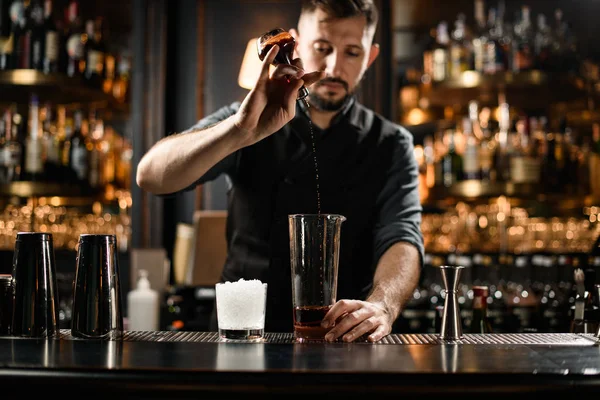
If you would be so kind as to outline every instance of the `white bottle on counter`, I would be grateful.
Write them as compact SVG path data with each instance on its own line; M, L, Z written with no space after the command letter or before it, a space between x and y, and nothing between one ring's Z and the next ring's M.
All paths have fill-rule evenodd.
M136 284L136 288L128 293L128 326L127 330L134 331L152 331L159 330L159 297L158 292L150 287L150 282L148 279L148 272L141 268L138 273L138 280Z

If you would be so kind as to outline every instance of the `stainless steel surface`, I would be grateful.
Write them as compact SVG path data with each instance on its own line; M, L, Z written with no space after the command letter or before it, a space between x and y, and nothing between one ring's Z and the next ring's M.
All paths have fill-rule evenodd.
M443 281L445 288L445 295L444 306L439 337L443 340L456 340L462 338L462 324L458 300L457 291L461 273L463 266L453 266L443 265L439 267L441 272Z
M123 333L123 322L122 305L117 252L117 240L115 235L91 234L81 234L79 241L77 254L75 284L73 294L72 335L79 338L113 340L119 339Z
M12 280L13 288L13 311L10 332L12 336L35 338L53 337L59 333L58 294L56 275L56 267L52 234L48 233L28 232L18 232L16 239L13 260Z
M361 345L445 345L449 344L464 345L522 345L533 346L537 345L546 346L552 345L561 346L598 346L600 343L593 334L553 333L499 333L495 334L463 334L461 339L453 341L441 339L438 334L391 334L376 343L364 342L355 342ZM216 332L129 331L124 331L122 341L157 342L185 342L208 343L224 342ZM293 333L266 333L263 343L280 344L296 344ZM70 330L64 328L60 333L59 340L82 340L72 336ZM257 341L246 341L251 344Z

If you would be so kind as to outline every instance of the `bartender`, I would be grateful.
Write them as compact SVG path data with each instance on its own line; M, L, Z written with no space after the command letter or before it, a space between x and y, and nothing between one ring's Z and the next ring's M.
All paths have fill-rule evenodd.
M317 213L313 137L318 165L321 212L341 214L348 218L341 230L337 301L322 321L325 328L333 327L324 338L329 341L341 340L351 342L363 337L374 342L391 333L393 325L418 284L424 252L420 226L422 209L418 191L418 171L411 134L404 128L382 117L358 102L355 93L365 73L379 55L379 45L373 42L378 19L377 9L371 0L307 0L302 2L297 28L289 31L297 43L292 64L278 64L270 75L269 68L280 49L274 45L263 60L261 72L254 87L243 100L221 108L185 131L165 137L153 145L140 161L137 171L137 184L143 189L157 195L168 195L193 189L224 174L229 182L227 233L228 253L221 280L258 279L268 284L265 330L273 332L293 331L288 215L298 213ZM297 92L303 85L309 89L307 104L297 100Z

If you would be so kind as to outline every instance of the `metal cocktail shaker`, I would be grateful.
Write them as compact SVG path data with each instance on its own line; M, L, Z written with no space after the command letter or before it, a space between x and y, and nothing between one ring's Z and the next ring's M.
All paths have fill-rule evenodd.
M39 338L53 337L59 334L59 307L55 260L52 235L48 233L28 232L18 232L16 239L13 261L13 270L12 274L13 286L13 298L14 302L11 329L11 336Z
M121 339L123 332L123 322L121 290L119 280L119 272L116 235L100 234L81 234L79 240L77 253L76 270L73 298L73 308L71 334L75 337L87 339L99 339L110 340Z

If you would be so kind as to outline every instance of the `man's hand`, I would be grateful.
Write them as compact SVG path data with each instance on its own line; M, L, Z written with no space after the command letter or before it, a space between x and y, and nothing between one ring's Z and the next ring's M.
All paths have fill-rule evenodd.
M302 85L308 86L322 78L324 73L320 72L305 73L299 60L294 60L293 65L279 64L270 76L269 69L279 50L279 46L273 45L262 62L261 72L255 86L243 101L237 114L235 124L247 137L248 145L259 141L280 129L294 117L298 91Z
M332 327L325 337L327 341L331 342L335 341L339 338L345 342L352 342L362 337L363 335L368 334L367 340L371 342L376 342L391 332L393 321L391 317L382 304L356 300L339 300L333 306L326 315L322 322L322 326L326 328Z

